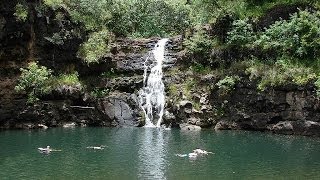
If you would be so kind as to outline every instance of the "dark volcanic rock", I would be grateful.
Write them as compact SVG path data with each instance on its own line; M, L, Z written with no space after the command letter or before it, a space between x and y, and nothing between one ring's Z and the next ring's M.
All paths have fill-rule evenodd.
M298 12L299 10L303 10L310 7L306 4L294 4L290 5L286 4L284 5L278 5L270 9L259 19L258 26L261 30L264 28L268 28L269 26L277 21L281 20L288 20L290 16L294 13Z
M117 94L110 95L110 96L100 100L98 103L98 107L101 112L109 119L111 120L113 126L137 126L141 125L140 119L139 116L140 112L139 111L139 107L137 103L137 98L136 96L124 93L119 93Z
M281 87L265 90L264 92L260 92L253 86L244 86L251 83L245 82L240 82L235 90L228 96L221 96L214 90L212 97L216 97L210 101L213 106L223 109L224 113L222 119L227 119L221 121L216 125L216 129L239 129L265 131L270 130L276 133L287 134L314 135L318 135L320 131L317 132L319 125L320 107L313 88L308 86L303 88L296 86Z
M154 59L153 55L151 51L159 39L160 38L154 38L150 39L131 40L127 39L119 39L113 47L112 53L110 56L112 60L115 65L114 69L118 72L125 73L132 73L143 74L145 67L145 59L149 59L148 63L154 63ZM166 59L163 63L164 68L169 68L173 66L176 61L178 56L177 52L181 49L180 44L182 43L182 39L178 37L174 37L167 42L166 47L166 51L165 53Z

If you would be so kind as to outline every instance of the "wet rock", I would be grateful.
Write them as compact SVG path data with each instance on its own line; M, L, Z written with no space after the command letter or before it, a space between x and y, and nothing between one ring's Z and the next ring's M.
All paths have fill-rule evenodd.
M38 124L37 127L41 129L48 129L48 126L42 124Z
M111 121L113 126L139 126L140 122L138 117L139 111L140 110L138 104L136 104L136 99L132 99L132 95L131 97L130 94L120 93L118 94L114 94L108 97L101 100L100 100L98 108L99 108L109 121Z
M287 134L289 135L294 133L293 131L293 127L292 122L288 121L283 121L281 122L280 122L273 126L271 130L276 133L283 134Z
M145 39L135 40L123 39L117 42L117 46L115 52L117 53L112 54L111 57L112 61L116 64L114 69L119 72L126 73L132 73L143 74L145 67L145 63L146 59L150 59L146 64L151 67L154 63L154 59L153 55L151 51L159 39ZM166 47L165 58L163 62L163 68L165 69L173 67L173 66L177 60L177 49L179 49L179 45L177 45L183 41L176 38L168 42Z
M35 129L36 125L35 127L35 124L31 123L19 123L15 125L15 128L18 129L27 129L25 130L31 129Z
M54 90L53 94L57 96L64 96L66 98L78 99L82 98L83 94L82 88L81 84L76 84L78 85L71 85L73 86L67 85L63 85L58 87Z
M75 128L76 127L76 123L74 122L70 122L72 123L65 123L63 126L63 128Z
M224 121L220 121L215 125L214 129L217 130L228 130L237 129L237 124L234 122L227 121L223 120Z
M176 118L173 113L168 112L170 111L165 110L163 117L163 118L165 121L169 121L170 122L175 120Z
M294 132L294 134L310 136L320 136L320 124L319 122L309 121L297 121L292 123Z
M141 88L143 85L143 76L141 75L135 76L125 77L107 78L102 80L101 82L101 86L105 86L105 88L112 90L118 90L122 92L133 93L137 90Z
M183 130L197 131L201 130L201 127L199 126L187 124L183 123L184 124L180 124L180 129Z
M192 106L193 108L192 102L185 100L183 102L182 100L179 104L179 109L180 109L184 112L188 114L191 114L192 112Z

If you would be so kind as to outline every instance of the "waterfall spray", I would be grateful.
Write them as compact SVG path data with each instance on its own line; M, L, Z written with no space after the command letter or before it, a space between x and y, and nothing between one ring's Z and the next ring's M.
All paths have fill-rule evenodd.
M165 51L165 45L168 39L161 39L155 46L152 52L154 58L154 62L150 63L150 58L146 58L146 60L144 64L143 87L139 92L139 102L142 109L145 115L145 127L159 127L162 121L163 111L164 113L165 98L164 85L162 81L163 74L162 69L163 60L165 59L164 55ZM151 69L152 64L154 65ZM150 72L148 71L151 68ZM153 123L156 122L156 125Z

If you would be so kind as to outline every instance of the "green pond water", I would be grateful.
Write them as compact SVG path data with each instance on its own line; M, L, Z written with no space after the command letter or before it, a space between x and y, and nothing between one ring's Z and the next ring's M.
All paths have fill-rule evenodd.
M57 128L44 131L0 131L0 179L125 179L257 179L320 179L320 138L275 135L266 133L230 131L215 132L207 130L196 132L175 130L161 130L153 128L86 128L64 129ZM174 154L190 153L196 147L215 152L213 154L193 159L179 157ZM61 152L53 152L48 155L42 154L37 151L37 147L44 147L48 145L55 149L61 149ZM96 146L99 145L106 145L105 150L94 150L85 148L89 146Z

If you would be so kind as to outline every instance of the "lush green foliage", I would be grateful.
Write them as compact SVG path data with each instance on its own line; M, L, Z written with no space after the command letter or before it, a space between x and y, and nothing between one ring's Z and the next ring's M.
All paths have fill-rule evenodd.
M317 77L313 69L305 66L301 64L292 64L290 61L281 59L274 64L270 65L257 61L253 61L250 67L245 71L250 75L250 79L259 79L258 89L263 91L268 87L282 86L288 84L305 85L313 80Z
M98 32L93 32L95 33L90 34L88 40L80 46L78 53L78 57L82 58L87 64L93 63L94 62L98 62L98 61L103 55L109 51L110 47L110 32L104 29Z
M253 31L253 28L251 23L248 23L248 19L243 19L245 20L237 20L233 22L232 26L232 30L229 32L228 33L228 43L240 46L247 46L247 45L252 43L256 40L256 36Z
M15 86L15 90L19 92L24 91L28 93L28 102L31 103L36 101L38 96L45 94L49 92L50 92L51 88L50 80L52 76L52 71L43 66L39 66L36 62L33 62L29 64L27 68L22 68L20 69L22 73L18 82L17 86Z
M63 3L63 0L43 0L43 3L47 6L52 8L55 9L59 8Z
M270 64L254 61L246 71L251 78L259 81L259 89L263 90L268 86L272 87L290 83L302 85L315 80L318 70L301 63L293 63L293 59L302 58L299 60L305 64L307 60L313 62L320 57L320 11L300 11L292 15L290 19L278 21L262 31L253 28L261 15L269 9L277 5L282 5L301 3L320 8L319 2L315 0L216 0L127 0L101 0L97 1L85 0L43 0L44 5L55 10L62 8L68 12L73 22L83 25L88 35L87 40L79 47L78 56L88 64L98 62L109 51L114 36L139 37L166 36L180 34L186 30L193 32L189 37L187 34L183 44L188 54L195 55L192 57L203 58L203 63L209 58L212 48L216 46L225 47L244 47L250 50L265 50L276 53L277 58ZM223 15L229 15L236 19L232 24L231 29L228 33L227 44L219 44L212 34L208 35L202 28L204 24L214 22ZM194 79L188 79L181 87L175 86L170 87L173 95L182 90L184 95L189 95L195 83ZM231 91L238 78L227 76L216 84L221 89L225 91ZM63 75L55 78L56 82L73 85L80 83L77 74ZM25 21L28 16L28 7L18 2L15 9L15 15L18 20ZM58 31L46 39L55 44L62 45L65 36ZM191 68L194 73L206 73L211 70L196 60ZM107 90L96 89L92 92L98 96L106 94ZM56 20L60 22L64 21L64 14L56 13ZM109 72L102 75L106 77L112 77L116 76L114 72Z
M218 88L222 90L224 94L225 94L233 90L237 80L238 80L238 77L228 76L226 76L226 77L218 81L216 84L218 87Z
M274 24L264 32L262 34L256 43L261 46L265 49L273 49L277 50L280 54L284 55L288 55L300 57L311 57L315 58L319 54L320 50L320 11L313 13L306 11L301 11L291 16L290 20L286 21L279 21Z
M71 86L80 89L84 88L80 80L79 81L79 76L77 72L69 74L62 74L58 76L52 76L52 70L48 69L44 66L39 66L36 61L28 64L28 68L21 68L21 75L18 80L18 84L14 87L17 92L26 92L28 95L28 103L33 103L37 101L38 97L50 93L54 89L64 86Z
M279 56L284 56L282 55L300 57L316 58L320 53L320 12L318 11L313 13L308 11L300 11L297 13L293 14L289 20L280 20L273 24L263 32L257 33L253 32L252 24L248 23L248 20L237 20L233 22L233 26L232 30L228 34L228 43L240 46L254 47L258 47L267 50L273 50L277 52Z
M108 28L113 32L118 35L141 37L160 36L164 36L181 33L184 28L188 27L189 22L188 17L188 13L184 6L177 6L176 4L168 3L167 1L153 0L142 0L138 1L132 0L124 1L118 0L114 0L112 6L113 7L110 11L112 15L112 18L109 23L107 23Z
M62 74L54 78L54 80L53 80L56 87L62 86L64 85L68 86L81 87L82 85L79 79L79 75L78 72L73 72L75 73L67 74Z
M207 66L205 66L199 63L197 63L192 66L191 67L192 71L198 73L202 74L206 74L210 72L212 70Z
M203 30L199 30L196 32L190 37L186 39L183 43L188 53L193 54L199 54L204 55L204 57L209 54L213 46L213 41Z
M26 22L25 21L27 20L28 14L28 7L26 5L19 3L17 3L15 7L15 11L14 15L18 21Z
M117 35L128 36L141 36L145 37L154 36L162 36L179 33L188 26L189 22L188 13L187 9L181 5L180 0L176 1L144 0L130 0L126 1L120 0L101 0L97 1L85 0L45 0L44 3L49 7L56 9L60 7L66 8L70 14L74 22L78 22L83 24L88 31L99 31L104 28L106 28Z

